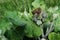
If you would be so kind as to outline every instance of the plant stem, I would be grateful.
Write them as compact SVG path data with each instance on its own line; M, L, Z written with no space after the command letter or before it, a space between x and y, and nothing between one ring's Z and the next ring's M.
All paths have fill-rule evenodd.
M53 24L53 23L52 21L50 28L51 29L47 28L47 31L45 37L48 36L49 33L54 29ZM49 30L48 31L48 29L49 29Z
M40 37L38 37L38 40L40 40Z
M41 27L42 33L42 37L44 37L43 25L42 23Z

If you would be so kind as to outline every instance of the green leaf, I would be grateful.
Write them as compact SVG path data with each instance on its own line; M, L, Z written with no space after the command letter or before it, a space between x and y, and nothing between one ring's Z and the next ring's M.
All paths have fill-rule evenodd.
M16 25L18 25L18 26L22 24L26 24L26 19L25 21L26 16L25 19L22 15L21 17L21 14L15 11L6 11L5 16L8 20Z
M55 32L60 32L60 16L57 16L59 17L55 20L54 25L55 27L54 28ZM59 13L59 15L60 15L60 14Z
M40 0L34 0L36 1L32 2L33 7L36 7L34 8L39 7L40 7Z
M57 33L54 32L50 33L48 37L49 39L50 40L60 40L60 33Z
M3 32L4 34L6 30L10 30L11 26L12 28L12 23L7 20L4 18L0 20L0 28Z
M36 37L40 36L42 32L40 27L35 24L31 21L28 21L27 25L25 30L27 38L28 37Z

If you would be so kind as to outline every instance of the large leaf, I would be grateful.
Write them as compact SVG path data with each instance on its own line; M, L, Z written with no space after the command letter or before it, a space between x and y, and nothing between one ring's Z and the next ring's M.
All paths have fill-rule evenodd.
M26 24L26 21L22 15L21 17L21 14L15 11L11 12L13 11L6 11L5 16L9 21L18 26L21 25Z
M40 27L35 24L31 21L28 21L25 32L26 32L26 36L29 37L36 37L40 36L42 32Z
M48 37L49 39L50 40L60 40L60 33L57 33L54 32L50 33Z

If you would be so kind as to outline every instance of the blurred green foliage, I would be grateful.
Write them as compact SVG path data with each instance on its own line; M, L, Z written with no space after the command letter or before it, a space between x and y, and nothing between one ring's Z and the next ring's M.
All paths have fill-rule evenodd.
M50 21L51 19L54 19L52 17L53 14L55 13L60 15L60 1L59 0L0 0L0 29L4 32L2 32L4 34L5 32L8 32L6 33L8 37L8 39L10 39L10 40L21 40L23 38L23 36L26 36L32 38L32 37L38 37L41 36L41 33L42 33L41 28L35 24L31 19L32 19L32 10L39 7L43 10L46 11L48 15L47 21ZM55 32L60 32L60 28L59 27L60 27L60 17L57 18L57 20L56 19L54 24L54 30ZM51 34L49 34L49 40L59 40L60 38L59 38L59 34L58 33L51 33ZM55 10L55 6L58 6L58 9L57 10ZM21 29L15 29L20 27ZM14 28L15 30L13 30L11 28ZM16 35L16 32L18 35ZM24 27L23 25L25 25ZM23 26L22 28L21 26ZM56 36L58 36L57 38ZM48 11L48 10L50 10ZM7 31L7 30L9 30ZM50 9L49 8L50 8ZM52 36L51 36L52 35ZM55 39L56 38L56 39Z

